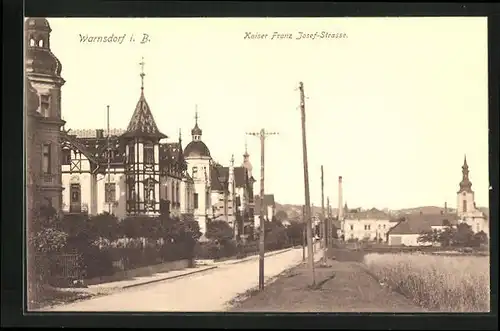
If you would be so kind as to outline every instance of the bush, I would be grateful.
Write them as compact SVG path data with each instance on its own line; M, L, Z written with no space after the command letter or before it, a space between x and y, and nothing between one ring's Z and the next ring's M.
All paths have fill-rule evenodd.
M373 253L365 255L364 260L370 271L382 281L411 299L417 304L432 310L448 312L485 312L490 310L490 290L489 257L463 256L435 256L418 253L384 254Z

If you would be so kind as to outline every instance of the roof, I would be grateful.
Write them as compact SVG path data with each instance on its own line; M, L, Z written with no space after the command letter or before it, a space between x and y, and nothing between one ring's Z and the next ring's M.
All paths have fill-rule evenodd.
M347 219L391 219L391 216L384 212L375 208L371 208L373 209L363 211L359 211L353 210L346 215L345 215Z
M404 220L400 221L393 227L387 232L392 235L407 234L419 234L423 232L432 230L431 226L441 226L445 225L445 220L449 221L451 225L452 224L457 224L457 214L435 214L433 215L417 214L405 216Z
M95 164L99 164L98 156L97 153L90 151L88 147L79 139L74 135L69 135L67 132L61 131L61 136L60 136L63 141L67 141L69 143L82 153L89 161Z
M30 17L25 20L25 30L30 30L45 31L50 32L52 31L49 23L47 19L46 18L34 17Z
M264 197L264 203L265 207L271 206L275 206L274 194L265 194ZM254 210L259 210L260 208L260 197L259 195L255 195L254 199L255 205Z
M156 124L150 108L145 98L143 90L141 90L141 94L139 100L137 104L126 131L123 135L123 137L142 137L160 139L169 137L160 132Z
M62 69L62 65L58 58L53 54L49 48L34 46L30 46L29 42L26 51L25 61L26 63L26 71L30 73L32 72L35 73L43 74L60 76Z
M194 140L189 143L188 144L184 150L184 156L187 157L210 157L210 151L203 141L199 140Z
M182 165L182 170L188 169L183 156L181 141L175 142L160 144L160 164L165 162L171 165L178 164Z

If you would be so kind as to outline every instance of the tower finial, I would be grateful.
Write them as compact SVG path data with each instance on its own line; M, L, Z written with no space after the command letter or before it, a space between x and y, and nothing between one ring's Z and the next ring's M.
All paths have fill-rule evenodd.
M145 89L144 88L144 75L145 77L144 68L145 63L144 60L144 56L143 58L142 56L141 61L139 64L141 67L141 71L140 75L141 79L141 90Z
M234 154L232 154L230 162L231 162L231 166L234 167Z
M195 104L195 125L199 124L198 123L198 116L199 118L198 113L198 106L199 105Z
M183 141L182 140L182 135L181 128L179 128L179 142Z

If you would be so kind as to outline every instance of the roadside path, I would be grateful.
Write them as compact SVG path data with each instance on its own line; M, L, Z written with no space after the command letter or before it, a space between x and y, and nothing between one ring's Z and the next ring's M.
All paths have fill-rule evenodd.
M227 303L238 295L258 286L258 257L253 257L241 263L222 263L214 269L186 276L135 287L116 293L66 305L43 309L40 311L114 311L118 312L129 311L173 311L196 312L224 311L228 309ZM284 271L301 263L302 259L302 249L298 248L266 257L265 264L265 280L268 281Z

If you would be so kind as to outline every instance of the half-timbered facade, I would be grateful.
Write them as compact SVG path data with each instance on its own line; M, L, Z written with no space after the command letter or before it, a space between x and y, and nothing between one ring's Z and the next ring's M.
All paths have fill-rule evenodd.
M91 130L63 131L61 140L63 157L61 163L64 189L63 200L64 212L97 214L107 212L114 214L119 218L142 215L147 216L158 216L162 214L177 216L193 213L193 198L194 192L193 181L187 173L187 165L184 159L181 138L175 143L165 142L167 136L159 131L145 97L142 84L140 97L128 126L126 130Z

